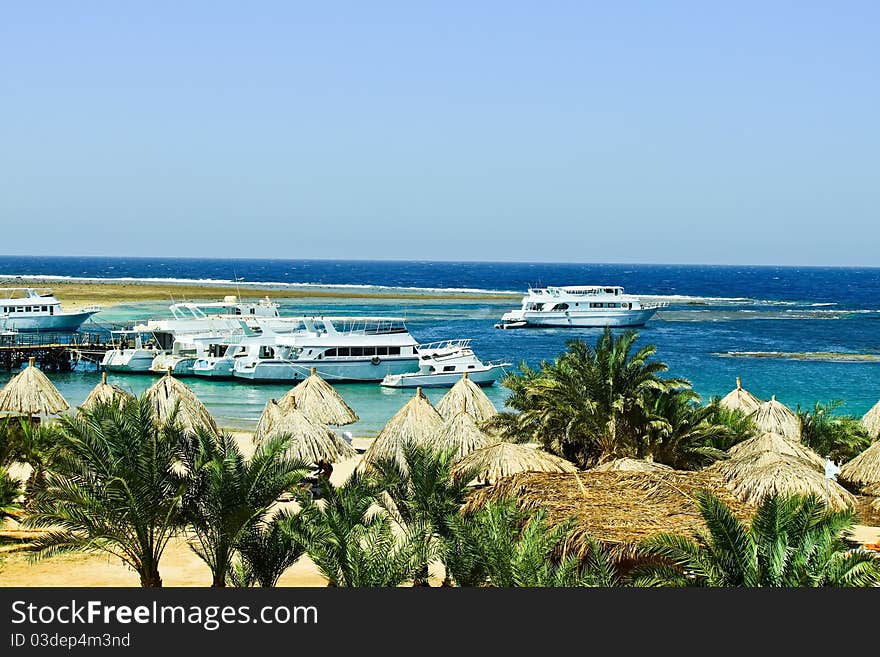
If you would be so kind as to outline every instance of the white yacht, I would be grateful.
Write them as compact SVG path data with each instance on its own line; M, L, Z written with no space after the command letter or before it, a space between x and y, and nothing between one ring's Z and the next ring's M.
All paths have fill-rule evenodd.
M462 339L436 342L418 346L419 360L419 371L400 374L387 374L379 384L383 386L398 388L429 387L450 387L460 380L464 372L476 384L482 386L490 386L507 373L505 369L513 364L508 362L483 362L477 358L470 346L471 339Z
M5 329L26 332L44 331L67 332L75 332L90 317L101 310L99 306L91 306L77 312L67 312L63 310L59 301L50 291L31 288L0 288L0 316L4 321Z
M415 371L419 365L418 343L409 333L402 318L380 317L321 317L300 317L301 327L285 334L271 334L272 328L263 324L263 336L242 339L241 346L246 348L246 354L234 357L233 377L262 382L285 382L301 380L309 376L312 368L316 368L318 374L330 383L380 381L385 375Z
M644 303L636 296L623 293L625 288L618 286L573 286L555 287L549 286L545 288L530 288L523 299L521 308L504 314L495 328L556 327L642 327L665 303Z
M201 355L198 348L202 343L194 341L198 335L208 341L217 342L241 332L243 323L249 327L258 327L258 322L274 322L283 328L285 319L278 315L278 304L270 302L268 298L255 302L243 302L234 296L226 296L223 301L202 303L192 302L177 303L170 306L171 318L152 319L126 330L111 331L111 338L116 346L105 353L101 365L108 371L133 373L166 372L169 365L177 373L189 373L196 357ZM173 356L168 362L157 358L167 356ZM154 362L158 369L153 369Z

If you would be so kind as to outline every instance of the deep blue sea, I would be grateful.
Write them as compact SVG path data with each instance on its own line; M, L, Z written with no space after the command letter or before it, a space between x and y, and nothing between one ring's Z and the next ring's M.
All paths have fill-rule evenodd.
M732 357L730 352L838 352L880 355L880 268L840 268L613 264L405 262L58 257L0 257L0 286L25 285L28 277L52 277L260 283L291 288L285 298L276 297L284 313L385 314L405 316L411 332L420 341L469 337L479 357L536 363L561 353L568 339L594 340L600 331L563 329L500 331L492 327L503 312L518 303L503 298L474 301L406 298L411 292L476 291L522 294L529 285L623 284L628 292L669 302L640 332L640 341L656 344L659 358L670 364L670 375L687 377L703 397L728 393L739 374L747 388L763 399L773 394L792 407L836 399L845 400L843 411L861 415L880 398L880 362L856 363ZM195 381L188 381L225 426L252 427L266 399L283 394L285 387ZM412 392L382 389L376 384L338 386L363 419L351 429L357 434L376 431ZM297 298L298 291L314 286L358 290L366 288L399 289L402 298L392 300ZM167 302L111 306L94 317L98 323L125 322L166 314ZM96 380L92 372L52 376L71 403L79 403ZM150 377L120 376L117 381L137 392L151 383ZM498 385L488 391L497 404L503 406L507 391ZM429 397L436 400L444 391L430 391Z

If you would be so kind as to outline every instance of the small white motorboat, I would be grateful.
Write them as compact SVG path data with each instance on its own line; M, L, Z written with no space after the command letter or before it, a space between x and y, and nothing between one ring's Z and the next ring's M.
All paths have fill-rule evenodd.
M419 360L419 371L415 372L386 375L379 385L392 388L439 387L451 387L460 380L463 374L467 373L469 379L481 386L490 386L506 374L506 368L513 364L506 362L483 362L478 359L470 347L470 339L437 342L418 346Z

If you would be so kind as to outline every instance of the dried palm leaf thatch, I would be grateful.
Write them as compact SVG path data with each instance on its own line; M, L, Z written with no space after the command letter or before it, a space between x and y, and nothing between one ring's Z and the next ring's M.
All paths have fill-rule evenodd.
M336 390L317 374L316 368L312 368L310 376L305 379L285 394L278 402L282 409L287 409L293 401L298 409L311 419L325 425L341 426L351 424L359 419L357 415Z
M465 372L460 380L454 384L450 390L446 393L437 405L437 410L445 420L450 419L461 411L463 401L466 409L478 423L486 420L497 414L497 410L481 388L471 380Z
M546 452L536 445L499 442L473 451L459 462L453 469L453 476L468 472L473 472L477 482L493 483L505 477L522 472L538 472L569 473L578 471L575 465L566 460Z
M788 439L780 434L772 432L764 432L735 445L726 452L735 460L748 455L763 452L771 452L798 458L809 463L818 470L824 470L825 459L813 450L799 442Z
M432 444L439 449L452 451L454 460L459 461L475 450L497 442L480 429L472 415L464 409L466 401L462 400L462 408L459 413L444 422L441 428L432 439Z
M259 444L269 436L274 426L281 418L284 413L279 403L273 398L266 403L258 421L256 428L252 437L254 443Z
M880 482L874 482L876 483L869 484L863 487L861 493L865 496L880 498ZM880 499L877 500L880 502Z
M22 416L42 416L59 414L70 408L69 404L54 386L45 374L36 367L34 358L30 358L28 366L9 381L0 393L0 413L12 414Z
M777 400L774 395L771 400L761 404L751 417L757 432L772 432L780 434L786 438L799 441L801 436L801 426L797 415L789 408Z
M698 533L708 533L696 502L696 491L709 490L723 500L744 521L752 515L755 508L736 499L717 472L701 471L593 471L566 473L523 473L502 479L493 486L473 491L463 509L464 513L476 509L488 502L514 497L524 509L545 508L549 524L556 525L573 517L575 525L564 550L580 557L588 550L590 536L600 541L616 560L639 559L638 544L644 539L666 531L696 539Z
M190 388L173 377L170 372L143 393L150 402L157 421L162 423L168 420L175 408L177 409L177 420L186 431L194 432L198 427L202 426L213 432L218 434L218 429L213 417L204 405Z
M858 486L880 483L880 441L875 441L865 450L841 467L838 478L846 483Z
M133 395L121 387L107 383L107 373L102 371L102 377L101 382L94 387L80 406L81 409L87 410L97 405L106 404L113 404L117 406L121 406L127 401L135 399Z
M776 451L765 450L760 452L756 451L744 453L735 458L714 463L708 469L717 471L729 482L733 482L741 478L750 476L754 471L776 463L783 463L814 472L819 472L818 468L810 462L798 456L789 454L783 454Z
M718 465L718 470L726 477L733 492L738 498L749 504L758 504L764 497L775 494L790 495L797 494L802 495L813 494L826 501L829 507L837 509L853 508L856 503L856 498L839 484L825 477L823 473L809 467L801 460L793 457L765 452L755 456L770 454L774 457L765 463L743 468L733 476L731 470L732 460ZM753 457L744 457L743 461Z
M429 444L431 440L443 426L443 419L423 394L419 387L415 394L386 424L365 452L361 466L362 470L369 467L373 462L386 459L395 459L401 468L406 469L403 451L405 445L409 444L424 445Z
M872 527L880 527L880 496L858 495L855 510L859 525L860 524Z
M332 463L344 460L355 455L356 451L346 442L324 425L312 420L295 406L283 412L263 438L282 435L290 436L291 440L288 447L287 453L290 458L299 459L311 464L315 464L322 460Z
M754 395L742 387L741 381L740 377L736 377L736 387L721 400L720 404L730 410L740 411L748 415L756 411L761 406L761 401Z
M880 400L861 418L861 423L871 437L875 439L880 438Z
M624 457L607 462L591 469L590 472L624 471L629 472L654 472L671 471L674 469L667 465L641 459L634 459Z

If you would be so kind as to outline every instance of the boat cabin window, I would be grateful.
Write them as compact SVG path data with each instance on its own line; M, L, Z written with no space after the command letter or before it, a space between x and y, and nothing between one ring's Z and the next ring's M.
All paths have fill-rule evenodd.
M443 371L446 372L452 372L456 369L454 365L447 365L449 366L444 366Z
M274 348L270 346L265 345L260 347L258 358L263 359L269 359L274 358L275 354Z
M556 310L563 311L568 309L569 305L566 303L560 303L562 304L557 304L554 309Z
M468 365L468 369L475 369L476 366L474 365Z

